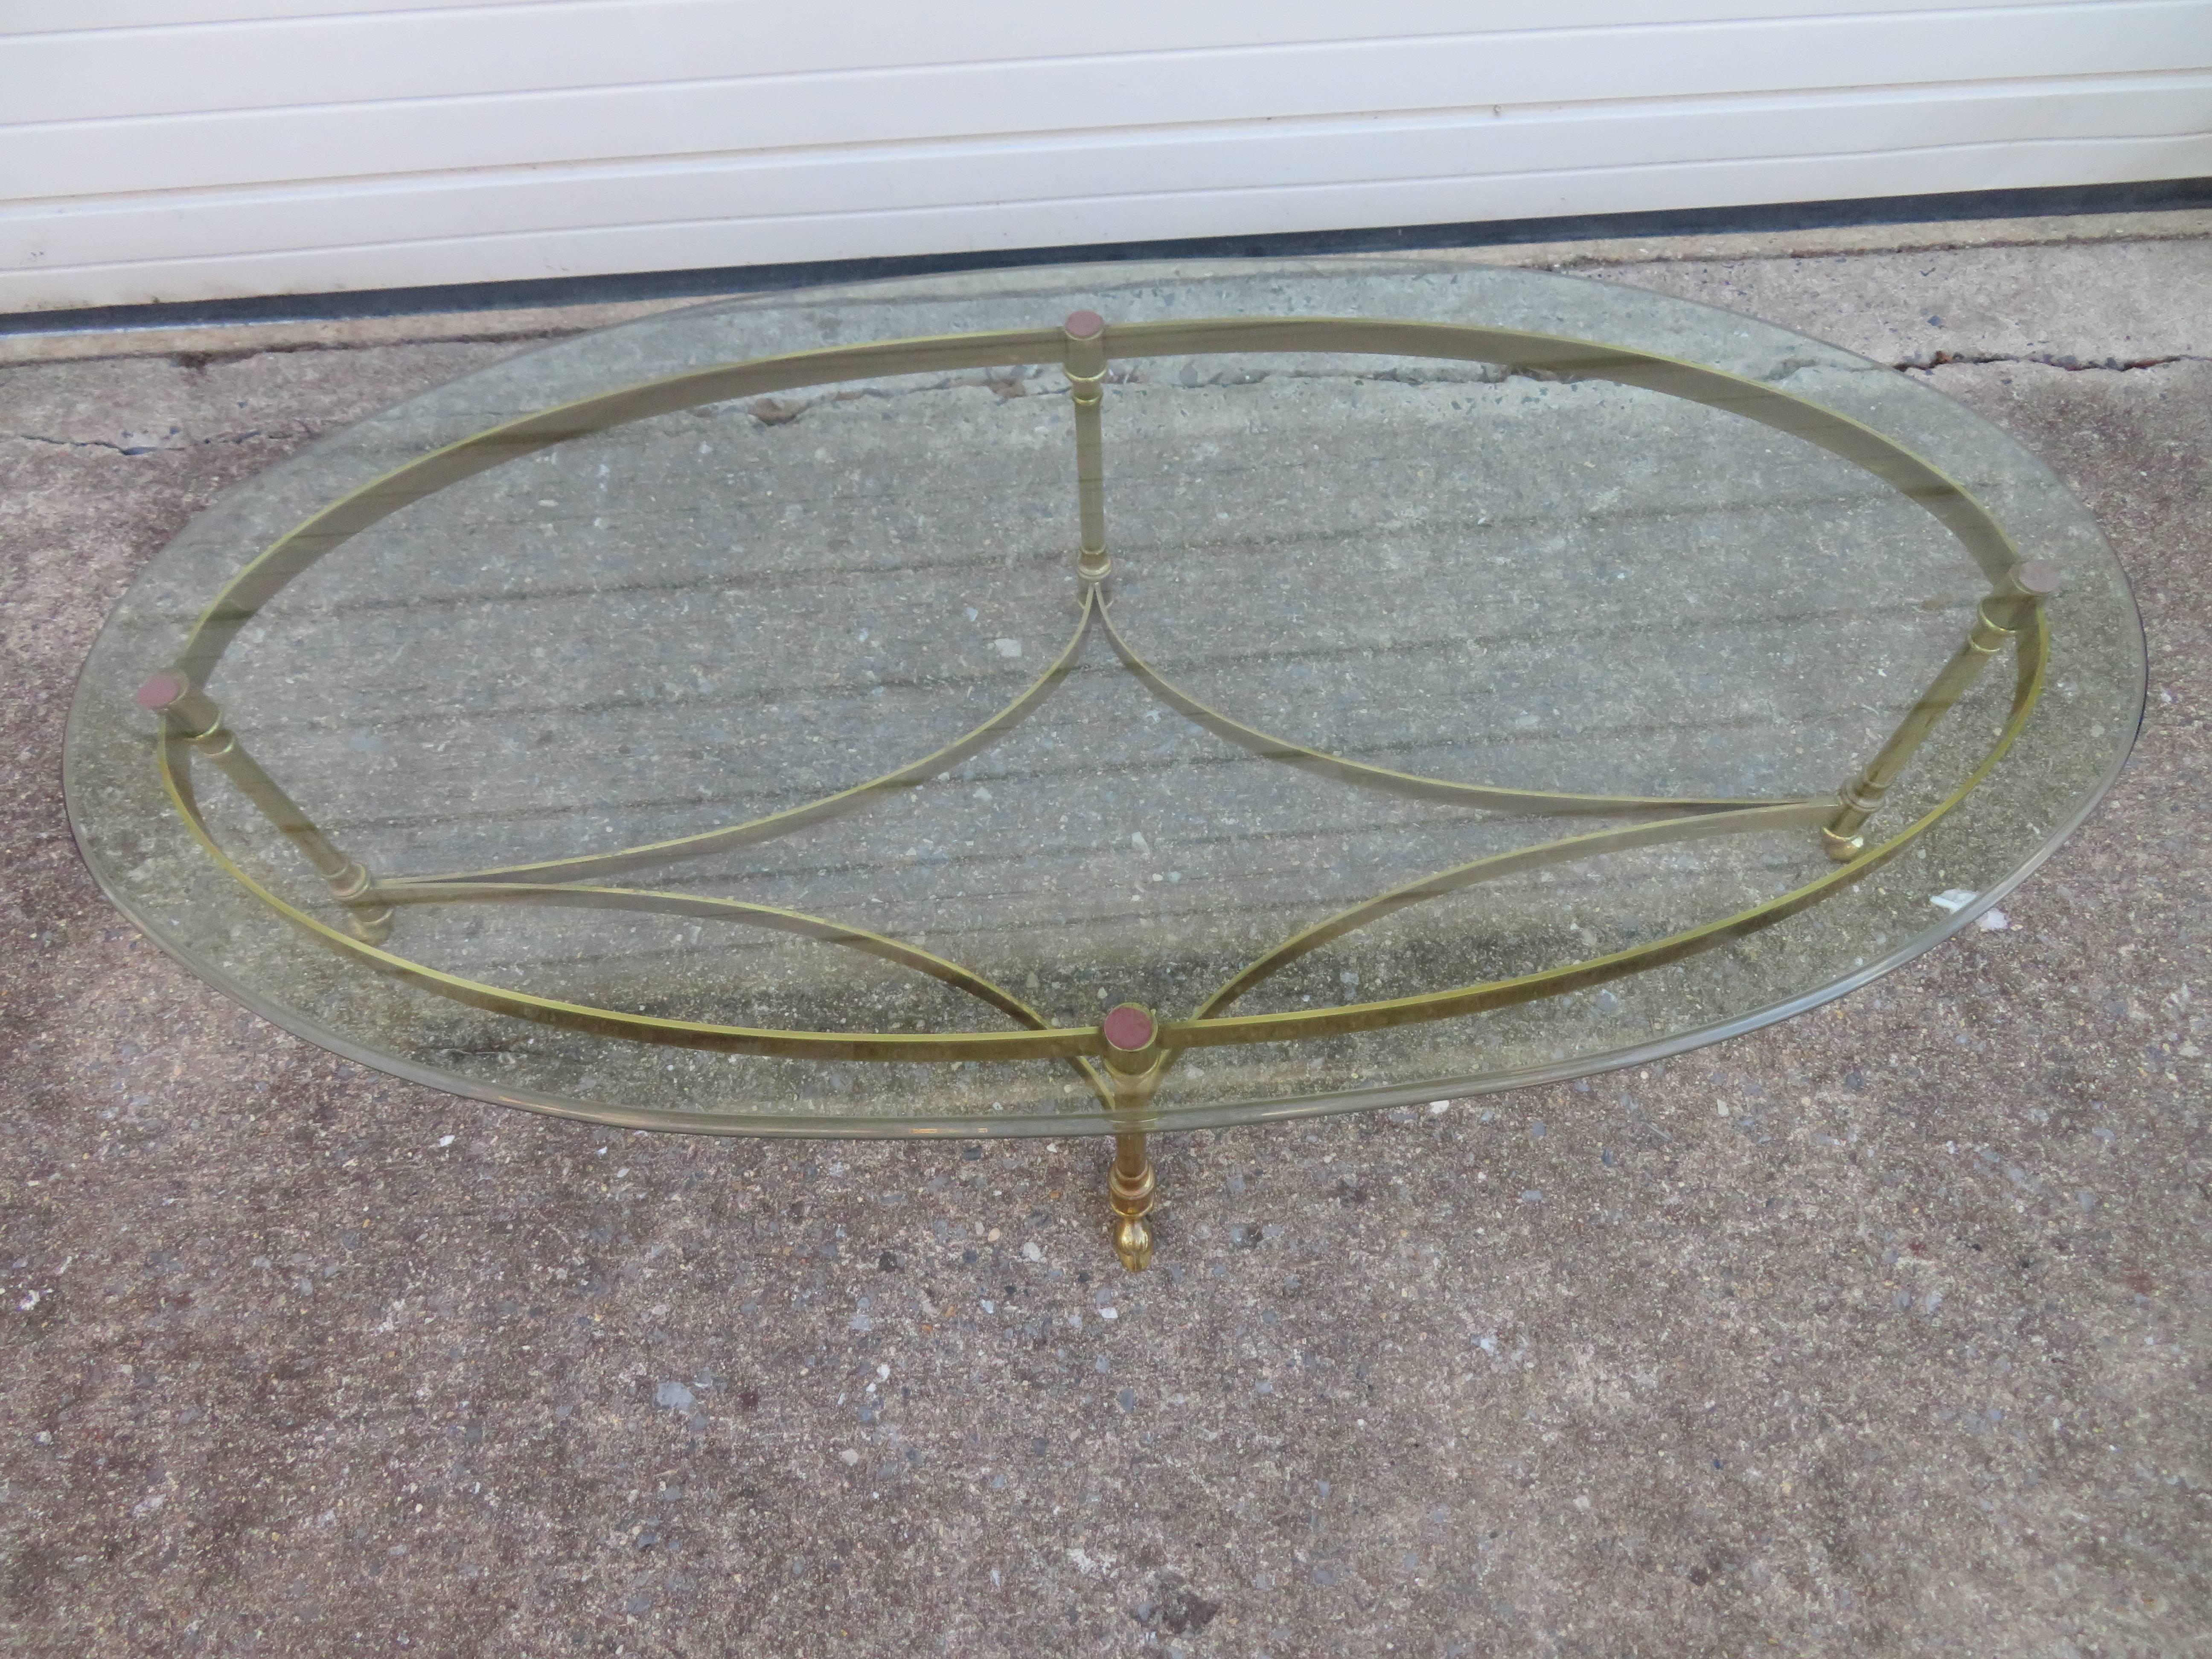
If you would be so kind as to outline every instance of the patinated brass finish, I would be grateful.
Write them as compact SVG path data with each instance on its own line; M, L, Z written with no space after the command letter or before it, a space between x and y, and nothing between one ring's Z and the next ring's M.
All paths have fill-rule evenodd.
M871 804L890 791L921 784L989 746L1033 714L1073 668L1080 655L1099 604L1096 591L1086 586L1079 602L1078 623L1067 645L1042 674L1007 706L951 744L902 768L813 802L732 826L612 852L477 871L395 877L394 883L415 886L460 883L588 879L700 857L774 838Z
M1335 781L1406 797L1473 807L1505 814L1533 816L1665 817L1718 813L1763 805L1756 800L1736 798L1608 796L1547 792L1458 782L1391 770L1297 744L1243 724L1190 696L1138 654L1112 622L1110 609L1102 609L1097 622L1122 664L1159 700L1218 736L1263 758L1287 764Z
M1989 659L2017 636L2026 620L2057 586L2057 571L2049 563L2031 561L2012 568L1999 591L1981 601L1967 638L1867 768L1838 792L1839 809L1820 832L1825 851L1837 862L1849 862L1864 851L1864 838L1858 832L1933 728L1972 686Z
M610 392L503 424L412 461L317 513L247 565L200 618L172 667L149 682L141 702L162 716L157 761L167 792L193 836L230 877L283 918L359 963L457 1000L522 1018L623 1039L757 1055L883 1061L1063 1060L1073 1066L1105 1108L1117 1147L1109 1187L1118 1253L1133 1270L1149 1261L1153 1176L1146 1147L1158 1087L1183 1049L1316 1038L1455 1017L1573 992L1677 960L1796 914L1881 866L1955 807L1986 777L2020 732L2039 696L2049 647L2042 599L2057 587L2051 567L2025 563L1988 509L1941 471L1869 428L1771 385L1657 355L1544 334L1385 319L1237 318L1115 325L1110 352L1127 360L1231 350L1384 354L1492 362L1647 387L1732 412L1827 449L1882 478L1945 524L1993 584L1970 637L1881 751L1836 800L1621 797L1524 790L1395 772L1270 736L1190 697L1136 653L1109 614L1101 424L1110 338L1097 313L1076 313L1062 327L875 343L713 367ZM364 528L453 483L569 439L686 408L833 380L1057 362L1067 371L1073 415L1080 523L1073 635L1054 663L1008 706L947 746L877 778L785 812L672 840L539 862L374 879L334 847L237 742L202 685L242 626L289 583ZM1479 860L1391 890L1283 941L1231 978L1183 1020L1123 1004L1098 1025L1060 1027L982 975L911 945L823 918L728 900L586 884L781 836L917 785L988 747L1036 710L1075 666L1095 626L1150 694L1216 735L1255 754L1347 785L1503 814L1604 816L1638 822ZM1011 1019L1019 1030L882 1032L757 1029L663 1018L547 998L453 975L382 948L396 914L419 904L524 903L659 912L772 929L861 951L959 988ZM1625 950L1528 974L1394 999L1253 1015L1227 1012L1250 988L1310 951L1403 908L1520 871L1687 839L1816 825L1841 867L1739 913ZM2002 731L1973 769L1939 804L1871 849L1859 830L1929 733L2008 641L2019 669ZM342 908L344 931L278 895L226 853L198 811L190 764L204 754L300 849ZM571 1114L630 1127L698 1133L760 1133L730 1115L597 1109Z
M346 908L346 924L358 939L380 945L392 933L392 908L379 897L371 896L372 879L365 866L342 854L246 750L225 723L219 707L179 671L155 674L138 690L138 705L161 717L165 734L210 760L279 832L287 836L327 884L334 897Z
M1118 1115L1139 1115L1148 1103L1170 1059L1159 1040L1161 1028L1150 1010L1140 1005L1127 1002L1109 1011L1102 1024L1112 1108ZM1155 1178L1144 1133L1118 1133L1115 1155L1109 1178L1109 1201L1116 1220L1114 1245L1126 1268L1142 1271L1151 1260L1154 1241L1146 1218L1152 1207Z
M1071 315L1063 326L1066 342L1063 362L1073 410L1080 528L1078 572L1086 585L1103 581L1112 568L1106 542L1101 405L1108 368L1104 320L1095 312L1079 311Z
M1155 1179L1145 1134L1133 1133L1115 1137L1116 1153L1109 1176L1109 1203L1116 1219L1113 1233L1114 1248L1125 1267L1131 1272L1143 1271L1151 1261L1155 1240L1147 1218L1152 1207Z

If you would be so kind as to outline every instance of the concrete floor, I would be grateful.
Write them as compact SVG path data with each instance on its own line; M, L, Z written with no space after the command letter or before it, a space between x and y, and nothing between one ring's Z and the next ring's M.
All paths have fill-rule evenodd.
M339 1062L237 1010L143 941L93 890L62 817L57 757L75 666L130 575L195 508L320 432L578 319L423 319L410 326L43 342L0 369L6 677L0 1100L0 1646L21 1654L1407 1655L1752 1653L2097 1655L2212 1653L2207 1013L2212 994L2212 226L2178 215L1801 238L1508 252L1738 308L1905 367L2014 431L2089 501L2137 584L2152 642L2152 703L2135 761L2105 807L2008 906L2008 928L1973 933L1827 1011L1640 1073L1448 1108L1167 1142L1160 1271L1108 1271L1097 1143L754 1145L623 1136L453 1099ZM1667 1137L1626 1128L1630 1099Z

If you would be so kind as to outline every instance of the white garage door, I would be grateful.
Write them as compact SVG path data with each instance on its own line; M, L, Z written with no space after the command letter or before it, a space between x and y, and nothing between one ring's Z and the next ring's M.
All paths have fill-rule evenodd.
M1113 0L1083 7L1019 0L800 4L721 0L27 0L0 16L0 312L812 260L2179 178L2212 173L2212 0L2057 0L1939 9L1894 0Z

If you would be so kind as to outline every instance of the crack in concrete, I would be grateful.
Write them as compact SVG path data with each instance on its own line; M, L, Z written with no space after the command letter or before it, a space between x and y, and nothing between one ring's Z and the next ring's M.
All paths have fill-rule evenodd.
M111 354L114 356L167 356L179 368L196 372L242 362L258 356L282 356L318 352L347 352L380 350L416 346L507 345L550 343L574 337L621 323L566 327L539 327L426 334L419 337L389 339L274 342L266 345L220 349L186 349L160 352ZM56 359L51 361L100 361L103 358Z
M769 397L744 400L747 411L765 424L784 424L816 407L861 398L897 397L964 388L988 389L1003 397L1032 395L1024 382L1051 372L1040 364L1025 375L988 374L954 376L918 387L842 389L814 398L780 399ZM2129 373L2183 363L2212 363L2212 356L2186 353L2124 359L2082 360L2072 355L1952 352L1939 349L1927 356L1890 361L1886 367L1898 372L1929 372L1946 366L2043 366L2070 373ZM1392 368L1370 374L1291 368L1250 374L1221 373L1180 389L1249 384L1268 378L1394 380L1409 384L1497 384L1510 379L1558 380L1560 376L1513 366L1482 365L1466 370L1409 371ZM76 449L100 449L127 457L283 436L263 428L242 432L137 446L103 440L73 440L32 433L6 434L13 441ZM1776 379L1808 364L1791 362ZM708 404L693 412L706 414L719 405ZM1121 379L1141 381L1147 377L1132 374Z
M73 440L30 433L15 433L4 434L14 441L75 449L103 449L122 456L133 457L218 445L239 445L258 439L276 435L264 428L256 428L240 433L221 434L211 436L139 445L120 443L102 440Z
M156 446L130 447L104 441L76 441L50 437L40 434L19 433L8 434L15 441L70 448L104 448L118 453L132 455L153 453Z
M2092 372L2126 373L2183 362L2209 362L2212 358L2203 355L2185 353L2124 360L2115 357L2085 361L2069 354L2033 354L2021 356L1995 353L1948 352L1939 349L1926 358L1910 358L1892 362L1889 366L1900 371L1927 370L1946 366L2022 365L2049 367L2072 373Z
M1541 270L1564 271L1587 269L1618 269L1642 264L1709 264L1803 262L1844 259L1909 258L1935 254L1972 254L1993 250L2045 250L2056 248L2103 248L2130 243L2165 244L2206 240L2207 231L2193 224L2162 228L2136 226L2118 235L2094 234L1949 238L1918 242L1839 240L1832 245L1788 247L1776 250L1715 248L1711 242L1743 233L1714 232L1711 239L1683 236L1675 248L1637 242L1637 239L1611 239L1615 247L1625 242L1638 243L1633 255L1601 249L1542 264Z

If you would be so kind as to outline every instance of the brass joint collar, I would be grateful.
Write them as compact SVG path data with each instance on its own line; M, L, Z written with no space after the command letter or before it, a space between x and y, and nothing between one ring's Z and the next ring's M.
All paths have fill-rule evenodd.
M1977 618L1969 635L1969 644L1977 651L1988 655L1996 653L2015 636L2018 629L1991 612L1994 606L2008 617L2017 602L1993 597L1983 600L1978 609Z
M1127 1176L1116 1166L1109 1175L1109 1201L1114 1213L1133 1220L1146 1215L1152 1210L1156 1182L1154 1171L1149 1162L1137 1176Z
M350 902L362 896L371 885L371 878L366 867L357 861L351 861L338 872L327 878L334 896L342 902Z
M191 726L195 713L198 716L200 729L184 731L185 740L197 744L205 742L224 731L224 719L220 708L204 697L188 695L177 699L175 702L162 711L173 724L172 730Z
M1095 311L1081 310L1069 315L1063 327L1063 361L1072 380L1100 380L1106 371L1105 323Z
M1869 814L1877 808L1887 792L1887 786L1872 782L1863 777L1844 787L1838 793L1838 799L1847 811L1863 816Z

